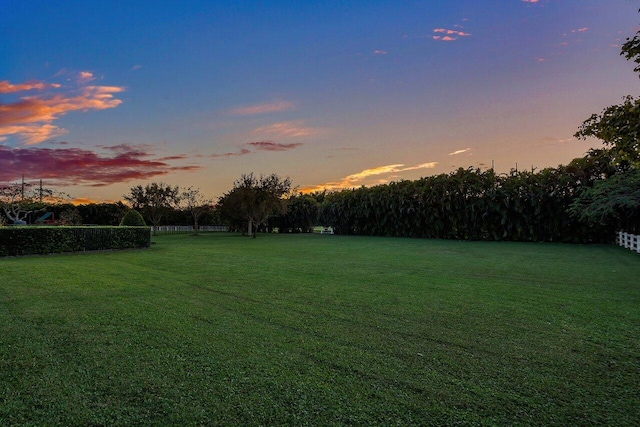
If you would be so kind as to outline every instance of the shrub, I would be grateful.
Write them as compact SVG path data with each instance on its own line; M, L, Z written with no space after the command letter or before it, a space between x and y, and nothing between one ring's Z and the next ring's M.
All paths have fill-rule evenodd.
M134 210L129 210L125 215L120 223L120 226L147 226L142 216L138 211Z
M150 232L148 227L71 227L61 226L55 227L43 226L41 227L6 227L0 228L0 256L13 256L70 252L150 247Z

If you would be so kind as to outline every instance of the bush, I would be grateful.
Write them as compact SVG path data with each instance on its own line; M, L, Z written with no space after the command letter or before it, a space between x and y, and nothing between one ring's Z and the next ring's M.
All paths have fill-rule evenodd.
M147 226L142 216L138 211L134 210L129 210L125 215L120 223L120 226Z
M45 254L71 252L150 247L151 239L149 227L68 227L64 226L54 227L41 226L39 227L6 227L0 228L0 256L15 256L37 254Z

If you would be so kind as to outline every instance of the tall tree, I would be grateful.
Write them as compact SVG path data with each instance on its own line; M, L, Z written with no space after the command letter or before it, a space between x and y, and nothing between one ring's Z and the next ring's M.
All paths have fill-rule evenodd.
M181 203L184 207L192 216L194 223L194 235L198 236L199 228L199 218L208 211L212 209L212 200L206 197L201 193L199 188L189 187L180 193Z
M640 99L628 95L623 98L623 103L607 107L599 114L594 114L588 119L583 122L574 136L580 139L585 139L589 137L594 137L602 140L605 146L612 151L614 162L624 169L631 167L640 167ZM621 54L628 60L632 60L636 63L640 64L640 31L632 38L627 38L627 42L622 45ZM639 65L633 70L640 73L640 65Z
M222 215L230 221L244 221L247 225L248 234L255 238L257 229L266 223L270 217L285 214L287 205L286 196L290 195L292 188L291 180L287 177L283 179L276 174L256 176L252 173L242 175L240 179L236 180L233 188L221 198L218 204Z
M178 205L180 201L180 190L178 186L173 187L167 184L154 182L143 187L139 185L131 188L129 194L123 196L126 201L130 203L132 208L144 212L148 219L154 227L161 225L162 216L170 209Z

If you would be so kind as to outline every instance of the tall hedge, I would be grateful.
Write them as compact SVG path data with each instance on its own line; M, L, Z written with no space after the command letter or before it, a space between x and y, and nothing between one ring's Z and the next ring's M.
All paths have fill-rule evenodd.
M28 226L24 227L0 227L0 256L16 256L38 254L44 254L101 250L136 248L142 248L149 247L151 242L150 229L146 227L56 227Z
M612 225L604 225L595 227L569 212L569 208L578 190L585 185L585 177L575 173L568 168L561 167L556 169L549 168L536 173L525 171L513 171L509 174L496 174L493 170L461 169L449 174L442 174L413 181L402 181L373 187L339 191L327 194L321 205L320 221L322 225L334 227L335 233L383 236L418 237L471 240L551 241L570 242L604 242L614 237Z

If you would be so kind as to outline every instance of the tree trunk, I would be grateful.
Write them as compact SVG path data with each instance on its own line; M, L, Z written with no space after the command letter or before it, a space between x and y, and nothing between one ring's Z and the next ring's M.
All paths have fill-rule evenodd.
M252 231L252 221L250 218L248 221L248 235L250 236L254 236L253 232Z

